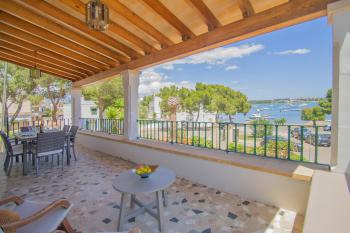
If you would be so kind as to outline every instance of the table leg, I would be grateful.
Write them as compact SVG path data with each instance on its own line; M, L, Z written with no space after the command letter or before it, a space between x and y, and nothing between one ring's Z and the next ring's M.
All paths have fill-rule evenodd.
M166 190L162 190L162 194L164 207L167 207L168 205L168 199L167 195Z
M28 168L27 165L28 167L27 161L27 157L28 153L27 149L28 145L27 147L27 143L26 140L23 144L23 174L24 176L27 175Z
M130 203L130 208L133 209L135 208L135 201L134 201L136 197L136 195L135 194L131 194Z
M126 210L127 204L127 199L126 201L127 194L125 193L121 193L120 212L119 210L119 219L117 227L117 231L121 231L123 230L123 226L125 221Z
M158 219L158 225L160 233L165 231L165 226L163 212L163 204L162 191L157 191L156 194L157 215Z

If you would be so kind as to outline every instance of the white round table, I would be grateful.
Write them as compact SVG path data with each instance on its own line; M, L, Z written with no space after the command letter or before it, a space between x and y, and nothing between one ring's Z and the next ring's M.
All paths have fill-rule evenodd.
M134 170L130 170L123 172L114 180L113 184L113 188L121 193L121 197L119 217L118 227L117 230L122 232L123 228L124 222L128 219L135 217L146 212L158 220L159 231L164 233L165 227L163 217L163 207L167 205L167 199L165 189L171 185L175 181L176 177L175 173L167 168L159 167L156 171L147 178L142 178L136 174ZM142 193L156 193L156 200L157 201L145 204L140 201L135 196ZM127 199L127 195L131 195L131 209L133 209L130 213L126 213ZM152 210L154 206L157 208L157 213ZM136 203L140 208L134 209Z

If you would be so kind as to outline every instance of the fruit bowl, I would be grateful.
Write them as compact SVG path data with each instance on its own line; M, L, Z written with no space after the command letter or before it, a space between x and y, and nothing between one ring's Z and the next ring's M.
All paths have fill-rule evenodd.
M155 172L155 171L158 167L158 165L141 165L137 166L134 170L135 174L141 177L142 178L148 178L151 174Z

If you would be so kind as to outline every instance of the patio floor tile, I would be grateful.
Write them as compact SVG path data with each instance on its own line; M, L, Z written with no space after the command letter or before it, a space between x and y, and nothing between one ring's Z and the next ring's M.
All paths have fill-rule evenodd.
M57 166L52 167L42 165L39 177L31 173L26 177L21 176L20 163L14 165L12 175L8 178L1 170L0 179L0 196L4 197L13 194L19 195L29 199L51 201L61 198L66 198L75 205L69 215L69 219L74 228L85 233L108 231L116 231L120 200L121 194L112 188L112 181L121 172L134 167L135 164L116 157L88 150L83 147L77 146L78 162L73 161L70 166L65 168L63 174ZM286 233L292 231L296 213L288 210L282 210L278 208L217 190L203 185L194 183L182 178L178 178L168 190L169 205L165 208L166 232L173 233L214 233L218 232L245 233L256 233L271 232ZM157 232L157 222L146 213L134 219L130 219L125 226L129 229L136 226L140 227L143 233L150 233ZM144 201L152 201L155 197L151 195L143 195L138 198Z

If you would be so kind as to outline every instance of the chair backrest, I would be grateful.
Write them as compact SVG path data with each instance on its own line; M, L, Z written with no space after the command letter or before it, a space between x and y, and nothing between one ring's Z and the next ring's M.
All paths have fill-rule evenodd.
M69 132L70 129L70 125L64 125L63 128L64 133L65 132Z
M13 153L13 151L11 143L7 135L2 131L0 131L0 135L4 144L6 150L8 154L12 155Z
M31 127L27 126L23 126L25 127L20 127L20 132L27 132L31 131Z
M60 150L64 148L65 138L65 133L62 131L59 131L55 132L37 133L37 151L38 153L47 152L58 150Z
M77 126L71 126L70 130L71 134L71 139L73 142L75 138L79 127Z

